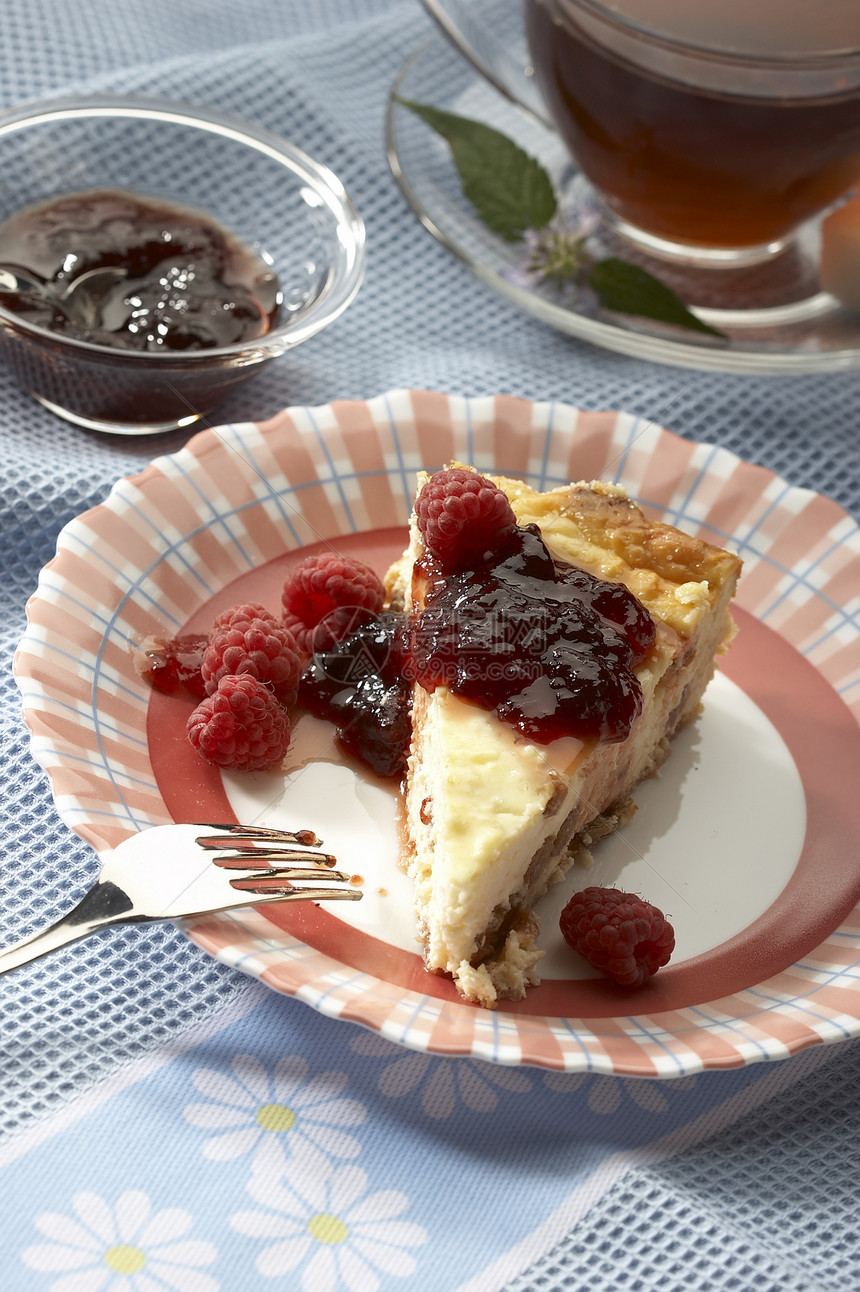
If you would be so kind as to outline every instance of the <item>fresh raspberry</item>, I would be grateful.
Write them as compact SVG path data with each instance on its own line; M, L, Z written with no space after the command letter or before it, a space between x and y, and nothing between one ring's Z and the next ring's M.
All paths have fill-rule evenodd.
M282 594L283 622L293 634L300 649L308 654L323 651L355 630L358 625L370 619L383 608L384 588L377 574L366 564L341 555L333 550L303 559L294 569L284 585Z
M489 480L474 471L454 466L437 473L422 487L415 504L416 519L426 547L446 570L463 569L478 563L490 553L499 553L516 528L516 518L506 494Z
M225 675L249 675L269 685L277 699L283 704L290 704L295 700L301 671L301 660L294 638L287 628L266 612L266 619L255 614L259 607L249 605L236 607L220 616L222 626L213 630L202 660L201 673L207 695L212 693Z
M239 676L227 675L221 678L214 693L202 700L189 718L186 730L191 743L206 760L218 766L243 770L263 770L278 764L286 754L290 740L290 726L287 714L268 687L249 674Z
M640 897L613 889L589 887L573 896L561 913L560 928L567 943L593 966L622 987L638 987L669 960L675 944L674 930L661 911Z
M277 616L259 603L240 603L231 606L215 617L212 626L212 631L231 626L235 619L257 619L278 622Z

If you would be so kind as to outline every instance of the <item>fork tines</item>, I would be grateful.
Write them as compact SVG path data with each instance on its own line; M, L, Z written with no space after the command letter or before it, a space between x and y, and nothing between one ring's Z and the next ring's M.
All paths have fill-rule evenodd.
M291 832L262 827L210 824L203 828L221 833L197 837L196 843L204 850L224 854L212 858L213 864L221 869L245 872L229 880L231 888L273 900L321 900L326 899L357 900L363 895L358 887L310 887L298 886L322 880L346 885L354 882L352 875L333 869L337 861L333 855L310 849L321 842L311 830L302 830Z
M307 863L318 866L333 867L336 863L336 859L333 855L321 852L288 850L259 850L249 849L242 852L235 852L212 858L213 864L224 869L246 870L252 868L264 869L271 865L277 867Z
M324 887L316 888L301 888L289 886L282 891L275 889L257 889L253 888L246 890L259 895L262 899L276 900L280 902L301 901L337 900L356 901L361 899L363 895L360 889L351 887L337 888Z
M198 837L196 842L203 850L223 852L222 856L213 858L215 864L223 868L248 869L249 864L262 867L272 864L277 866L306 863L331 867L337 863L334 855L308 850L322 842L311 830L284 831L262 827L251 827L240 825L214 825L205 827L224 833Z
M303 882L314 881L350 882L352 877L344 872L325 869L288 869L272 868L268 870L256 871L243 877L230 878L230 886L240 891L270 891L279 887L289 890L295 881Z
M209 850L225 847L223 839L229 836L229 846L242 847L242 840L252 847L255 842L278 844L296 844L306 847L317 847L322 842L311 830L300 830L292 832L257 826L250 827L235 823L222 824L218 823L205 823L201 828L220 832L216 837L199 837L196 841L201 848Z

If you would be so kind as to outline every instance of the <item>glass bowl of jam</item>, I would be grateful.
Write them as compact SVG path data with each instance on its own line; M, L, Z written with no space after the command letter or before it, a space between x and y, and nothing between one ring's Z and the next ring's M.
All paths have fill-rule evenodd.
M146 434L194 425L265 364L316 334L340 315L357 293L365 267L365 230L361 218L336 175L294 145L267 130L211 110L162 101L111 97L50 100L0 113L0 355L22 387L53 412L83 427L123 434Z

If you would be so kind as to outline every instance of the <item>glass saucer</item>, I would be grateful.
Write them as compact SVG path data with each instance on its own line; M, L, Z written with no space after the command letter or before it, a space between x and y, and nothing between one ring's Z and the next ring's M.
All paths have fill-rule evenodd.
M610 350L657 362L698 369L761 374L795 374L845 371L860 368L860 312L848 310L818 286L819 221L805 227L788 252L771 262L742 270L700 269L652 257L618 236L608 221L602 221L591 244L599 256L618 256L642 265L673 289L701 318L725 334L724 338L604 310L586 293L544 285L524 287L516 274L522 267L522 246L503 241L483 224L465 197L446 142L397 100L408 99L481 121L506 134L542 163L551 176L561 208L567 212L594 207L594 194L571 160L558 134L490 86L438 31L403 66L390 92L386 124L388 163L406 199L424 227L487 284L523 310L559 330Z

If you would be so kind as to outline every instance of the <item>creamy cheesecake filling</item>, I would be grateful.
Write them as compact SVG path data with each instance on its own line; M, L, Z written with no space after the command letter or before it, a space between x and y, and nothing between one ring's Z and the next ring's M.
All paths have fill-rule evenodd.
M410 867L417 905L424 917L427 967L438 971L472 958L478 950L475 934L492 924L500 888L513 893L520 887L537 846L557 824L558 800L565 783L534 746L520 739L507 725L501 733L494 714L461 700L445 688L438 689L428 704L416 696L420 709L415 725L420 734L410 757L406 823L411 838L422 842ZM423 750L432 750L432 757L422 757Z

